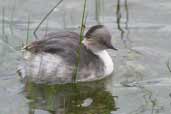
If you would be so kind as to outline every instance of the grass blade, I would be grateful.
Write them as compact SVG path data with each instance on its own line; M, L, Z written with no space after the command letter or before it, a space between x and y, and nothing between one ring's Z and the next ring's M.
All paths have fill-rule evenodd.
M39 39L38 38L36 33L42 24L54 10L56 8L61 4L63 0L59 0L61 1L58 1L56 5L48 12L38 25L35 29L33 33L35 37L35 39Z
M78 69L80 62L80 55L82 43L81 43L83 39L83 36L85 28L86 16L87 18L86 13L86 8L87 0L85 0L84 3L84 5L82 17L81 24L80 37L80 42L79 43L80 45L77 51L77 62L75 66L73 75L72 79L75 84L76 80L78 73Z

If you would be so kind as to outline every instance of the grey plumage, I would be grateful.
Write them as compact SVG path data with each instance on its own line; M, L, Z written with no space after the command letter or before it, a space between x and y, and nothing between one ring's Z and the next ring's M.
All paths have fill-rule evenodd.
M105 67L104 60L97 55L96 56L96 51L102 51L106 49L115 49L112 45L110 41L111 41L111 37L109 32L108 31L103 25L97 25L92 27L88 30L88 31L85 36L85 42L81 45L81 49L80 46L80 35L74 32L65 31L59 32L48 33L45 37L38 41L33 42L27 46L25 46L25 50L31 54L29 57L26 57L26 62L22 65L23 67L18 70L21 76L23 74L27 75L21 77L26 77L26 79L33 81L37 83L48 83L52 84L57 83L67 83L72 82L72 78L74 71L75 66L78 60L78 50L80 47L80 61L76 81L91 81L101 79L105 77L104 72L105 74ZM40 67L39 70L34 70ZM52 59L54 61L51 61L48 59ZM109 64L113 61L106 63ZM48 63L47 59L50 61ZM113 70L113 65L112 68Z
M79 34L73 32L69 32L65 31L66 32L59 32L51 33L47 34L43 40L33 42L29 45L26 48L27 51L29 51L35 55L43 52L47 53L54 54L61 56L66 63L73 68L75 67L77 61L77 51L80 45L79 41L80 39L80 38ZM81 46L80 55L80 61L78 75L77 80L86 80L91 74L92 76L92 72L94 72L93 76L94 75L98 77L103 76L104 70L104 65L100 58L96 55L94 54L83 45ZM66 75L68 75L68 79L71 79L72 76L74 71ZM49 80L43 80L44 83L44 81L50 83L52 83L47 81ZM54 79L53 79L54 82L56 80ZM57 80L59 80L60 79L55 79ZM66 77L67 77L67 76L63 76Z

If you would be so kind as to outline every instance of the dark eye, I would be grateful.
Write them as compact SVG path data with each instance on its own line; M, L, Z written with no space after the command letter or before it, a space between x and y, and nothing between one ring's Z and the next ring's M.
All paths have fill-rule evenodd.
M90 35L88 34L85 35L86 39L90 39Z
M87 37L87 39L90 39L90 37Z

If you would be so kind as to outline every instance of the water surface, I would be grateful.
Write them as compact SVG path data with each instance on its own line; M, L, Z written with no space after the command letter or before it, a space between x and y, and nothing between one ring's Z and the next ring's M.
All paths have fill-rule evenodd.
M1 4L0 15L0 65L0 113L5 114L56 114L81 114L84 112L88 114L94 114L98 113L109 114L170 114L171 98L171 74L167 66L171 66L171 37L170 39L171 33L171 0L145 0L141 1L133 0L102 0L96 1L88 0L87 9L88 13L86 25L87 29L91 25L101 23L107 26L111 31L113 39L113 44L120 49L118 52L109 51L115 63L115 70L112 77L99 83L93 82L96 84L60 85L51 86L45 85L37 85L29 83L25 84L21 83L18 76L16 74L16 68L22 55L20 48L25 44L34 40L33 31L43 17L55 4L56 0L46 1L48 0L29 0L25 1L21 0L0 0ZM64 0L61 5L57 8L55 10L42 25L37 34L40 38L48 32L57 31L65 29L79 32L83 7L83 1L75 0Z

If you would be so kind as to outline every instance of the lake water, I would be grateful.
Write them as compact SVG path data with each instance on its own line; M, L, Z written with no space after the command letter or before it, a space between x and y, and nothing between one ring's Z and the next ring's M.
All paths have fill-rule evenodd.
M115 52L108 50L115 64L115 70L112 76L104 80L87 83L60 85L38 85L31 83L22 83L16 73L17 66L22 58L22 54L20 50L23 45L34 40L33 31L50 9L56 4L57 0L4 0L0 0L0 82L0 114L171 114L171 73L168 68L171 67L171 16L171 0L105 0L87 0L86 15L87 15L86 28L99 23L106 25L112 34L112 39L113 43L119 50ZM79 32L81 23L84 1L78 0L64 0L45 21L41 26L37 33L38 38L40 38L48 32L57 31L64 29Z

